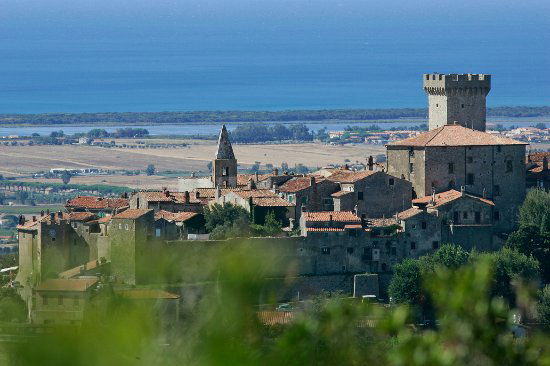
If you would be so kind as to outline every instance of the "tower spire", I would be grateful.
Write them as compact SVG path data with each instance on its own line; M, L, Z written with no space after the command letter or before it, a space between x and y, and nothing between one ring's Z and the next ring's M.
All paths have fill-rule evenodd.
M219 136L216 157L216 159L235 159L235 157L229 137L228 132L225 125L223 125Z

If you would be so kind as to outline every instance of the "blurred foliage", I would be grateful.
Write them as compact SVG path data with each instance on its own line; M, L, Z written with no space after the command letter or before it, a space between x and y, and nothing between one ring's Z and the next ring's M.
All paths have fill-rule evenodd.
M2 287L0 290L0 321L5 322L24 322L27 318L27 308L25 303L15 289L11 288Z
M477 256L475 261L453 269L437 265L429 280L424 283L425 290L432 300L437 319L435 329L423 329L414 323L412 309L408 306L387 306L344 297L340 294L322 295L294 309L291 323L268 325L262 322L259 311L267 311L274 315L281 314L272 307L259 309L258 304L276 304L277 291L266 279L281 265L269 260L273 254L254 250L251 246L218 253L202 270L218 274L219 280L204 286L200 294L187 287L183 294L180 321L176 323L170 315L159 316L157 303L143 303L122 298L113 291L109 283L103 283L90 300L83 326L79 328L56 327L37 337L29 337L26 341L4 344L3 351L8 365L73 365L77 366L104 365L362 365L542 365L550 363L549 343L546 335L532 329L525 338L513 336L515 309L510 309L504 298L491 296L494 276L494 260L488 256ZM527 295L522 298L522 306L531 306L534 300ZM522 293L520 285L516 291Z

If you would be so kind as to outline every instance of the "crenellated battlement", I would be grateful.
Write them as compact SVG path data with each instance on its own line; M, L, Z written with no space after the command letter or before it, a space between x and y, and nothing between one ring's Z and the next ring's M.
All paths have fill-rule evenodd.
M432 73L434 74L423 74L423 89L428 94L429 106L429 128L434 129L455 121L457 121L463 126L481 131L485 131L486 127L486 97L491 88L491 75L487 74L446 74Z
M470 94L481 94L486 95L489 93L491 86L491 75L487 74L439 74L424 74L423 79L423 86L426 93L437 95L446 95L450 93L455 94L461 94L465 93Z

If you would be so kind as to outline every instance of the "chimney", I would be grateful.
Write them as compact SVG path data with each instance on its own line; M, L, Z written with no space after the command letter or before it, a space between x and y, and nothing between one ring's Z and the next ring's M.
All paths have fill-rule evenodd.
M465 191L465 187L463 186L461 186L461 191L460 189L461 195L462 196L463 196Z
M23 215L19 215L19 225L24 225L25 223L25 217Z
M255 176L254 179L255 177L254 181L257 182L259 181L259 177L258 172L255 172Z
M171 196L170 195L170 193L165 187L164 191L164 195L167 197ZM188 195L188 191L186 191L186 198Z
M50 211L48 208L46 211L46 215L50 216L48 215L50 215Z
M247 188L248 190L252 190L255 189L255 184L252 178L250 178L247 183Z
M314 191L316 190L316 181L314 176L310 176L310 188L311 186Z
M343 168L345 170L349 170L349 167L347 163L346 163Z
M196 173L194 172L192 172L191 175L191 177L194 177L192 178L196 177Z
M430 202L431 205L435 205L436 200L435 189L432 189L432 196Z
M333 223L333 215L331 214L329 214L329 227L332 227Z
M548 160L549 159L545 156L542 161L542 170L545 171L549 170Z
M32 217L32 221L35 222L36 222L36 216L33 215Z
M374 160L372 155L368 157L368 170L371 171L373 170L374 164Z
M215 194L215 198L217 202L220 199L221 195L221 190L219 186L217 188L216 186Z
M44 211L43 209L40 213L40 216L43 217L44 215Z
M422 209L421 210L426 212L427 210L427 204L423 202L418 202L420 203L415 203L415 205L418 209Z
M279 171L278 168L274 168L273 170L273 174L274 176L278 176Z
M58 211L58 218L61 219L63 218L63 212L62 211Z
M189 191L185 191L184 193L185 203L189 203L190 199L190 196Z
M55 220L55 213L51 212L50 215L50 219L53 223Z
M195 191L195 195L196 199L200 198L200 191Z

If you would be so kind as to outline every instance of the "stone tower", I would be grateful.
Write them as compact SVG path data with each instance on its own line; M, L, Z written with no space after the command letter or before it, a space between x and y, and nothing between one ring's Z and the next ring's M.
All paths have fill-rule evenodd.
M490 90L491 86L491 75L485 74L439 74L424 74L423 81L423 85L424 91L428 94L429 106L429 129L432 130L451 123L456 122L465 127L481 131L486 131L486 97Z
M216 156L213 161L212 170L212 178L214 187L225 188L233 188L237 186L237 162L229 138L227 130L225 125L223 125L219 136Z

